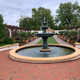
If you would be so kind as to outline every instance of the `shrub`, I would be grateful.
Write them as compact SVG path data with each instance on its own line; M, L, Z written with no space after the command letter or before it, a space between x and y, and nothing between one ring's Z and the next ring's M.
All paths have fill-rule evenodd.
M37 32L33 32L32 34L39 33Z
M66 31L59 31L59 34L62 35L64 35L62 34Z
M19 36L17 36L13 39L17 40L21 40L21 37Z
M14 39L10 37L8 37L4 39L4 44L14 44Z
M72 40L72 43L75 43L76 41L77 40Z
M71 32L69 31L64 31L65 35L69 35L67 34Z
M26 32L22 31L19 33L21 37L25 37L26 36Z
M17 32L17 35L23 37L25 37L27 33L23 31L19 31L21 32Z
M3 44L3 41L0 41L0 44Z
M67 30L68 31L59 31L60 35L63 35L64 32L64 35L69 35L67 34L71 32Z
M31 33L32 32L27 32L27 36L28 34L30 37Z
M56 33L56 35L61 35L58 33Z
M75 38L73 37L68 38L71 40L72 40Z
M20 36L20 32L16 32L16 34Z
M15 41L20 44L21 43L23 42L20 40Z
M70 32L71 36L72 34L73 36L78 34L78 31L76 30L71 30Z

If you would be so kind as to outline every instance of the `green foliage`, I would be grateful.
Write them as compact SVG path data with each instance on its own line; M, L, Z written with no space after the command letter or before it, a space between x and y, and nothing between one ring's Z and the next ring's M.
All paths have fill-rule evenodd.
M10 37L8 37L4 39L4 44L14 44L14 39Z
M51 13L50 9L45 9L44 7L40 7L37 9L33 8L32 11L32 19L34 20L34 24L33 25L35 26L35 30L36 28L40 29L40 27L43 21L44 21L44 16L46 20L47 21L49 26L53 29L54 24L53 21L54 23L53 16L52 17ZM38 26L38 27L37 28L37 26Z
M27 32L27 34L29 37L32 33L31 32Z
M15 41L20 44L21 43L23 42L20 40Z
M73 37L69 37L70 40L73 40L75 38Z
M78 34L78 31L76 30L67 31L69 30L65 31L59 31L60 35L63 35L64 32L65 35L69 35L67 34L69 33L73 36Z
M0 41L0 44L3 44L3 41Z
M21 30L20 35L21 37L25 37L26 36L26 32L22 31Z
M59 34L62 35L64 35L62 34L66 31L59 31Z
M32 18L30 18L26 16L23 17L22 14L19 20L16 22L19 22L19 27L30 29L37 30L39 30L41 25L42 25L43 20L44 22L44 16L46 18L46 22L48 22L48 26L50 26L53 30L54 26L53 28L54 24L53 15L52 17L51 13L50 9L46 9L42 7L37 8L39 9L33 8L32 11Z
M78 31L76 30L72 30L71 29L70 34L73 36L78 34Z
M19 20L16 21L19 22L19 27L24 28L31 29L33 27L31 27L33 23L33 22L32 18L30 18L26 16L22 17L24 16L21 15Z
M28 34L26 32L22 31L18 32L17 31L17 35L22 36L20 37L24 37Z
M37 32L33 32L32 34L39 33Z
M68 35L69 32L70 34L70 31L64 31L64 34L67 35Z
M75 43L76 41L77 40L72 40L72 43Z
M78 19L76 26L80 26L80 19Z
M16 32L16 33L19 37L20 33L20 32Z
M19 44L22 43L23 38L19 35L14 38L17 44L18 42Z
M0 13L0 39L4 38L6 35L6 27L5 26L7 25L3 24L4 21L2 15Z
M77 18L79 18L80 16L79 12L80 14L80 6L79 6L77 1L73 4L70 2L62 4L64 3L62 3L60 4L59 9L58 8L56 12L57 14L55 20L56 22L60 22L60 23L63 27L65 25L66 27L66 25L70 26L73 21L73 25L75 26L77 22Z
M58 33L56 33L56 35L61 35Z
M19 36L17 36L13 39L17 40L21 40L21 37Z

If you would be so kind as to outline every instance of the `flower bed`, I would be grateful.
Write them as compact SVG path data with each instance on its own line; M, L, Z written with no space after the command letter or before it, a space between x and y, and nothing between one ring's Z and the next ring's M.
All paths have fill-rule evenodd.
M65 31L60 31L58 36L56 36L63 40L73 45L74 47L75 45L75 43L80 42L80 35L78 30L69 30Z
M74 46L75 46L75 43L77 43L77 40L72 39L68 38L65 37L67 36L58 35L56 36L63 40L67 42L68 43L69 43Z
M21 46L30 42L36 39L37 37L33 34L37 32L31 33L32 32L28 32L20 31L22 32L18 32L17 35L17 37L16 35L14 39L17 44L18 42L20 46Z

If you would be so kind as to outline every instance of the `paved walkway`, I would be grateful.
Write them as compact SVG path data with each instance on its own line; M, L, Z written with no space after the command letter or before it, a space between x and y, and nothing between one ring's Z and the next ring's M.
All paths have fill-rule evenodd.
M60 44L72 46L72 45L62 40L55 35L52 37L54 37L56 41ZM28 45L32 45L37 43L43 38L40 37L38 38L33 41L29 43L24 45L24 46Z
M80 59L74 60L75 61L65 62L57 63L45 64L27 63L15 61L11 59L10 60L9 54L9 50L7 51L0 52L0 80L80 80Z
M24 46L28 45L32 45L37 43L43 38L40 37L36 39L29 43L24 45Z
M10 60L9 51L11 50L6 50L8 51L4 51L0 52L0 80L80 80L80 58L76 60L67 62L56 63L46 64L38 64L21 62L15 61L11 59ZM56 40L59 42L59 39ZM37 41L34 41L34 43L37 42ZM40 38L36 39L38 40ZM55 35L54 37L56 37Z
M72 45L64 41L57 37L57 35L52 36L54 37L59 44L67 45L72 46Z

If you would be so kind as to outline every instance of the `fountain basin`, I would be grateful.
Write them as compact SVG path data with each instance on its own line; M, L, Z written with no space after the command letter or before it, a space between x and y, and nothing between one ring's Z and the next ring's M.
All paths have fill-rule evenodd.
M43 29L48 29L50 27L46 26L41 26L42 29L45 30Z
M36 33L35 35L39 37L50 37L56 34L54 33Z
M49 63L58 62L67 61L74 60L80 58L80 52L79 54L80 50L79 49L74 47L65 45L55 44L49 44L49 46L56 46L69 48L75 51L71 54L63 56L55 57L34 57L24 56L17 54L17 52L25 48L29 48L42 46L42 44L37 44L39 45L31 45L19 47L14 49L9 52L10 56L10 58L14 59L14 60L26 62L39 63Z

